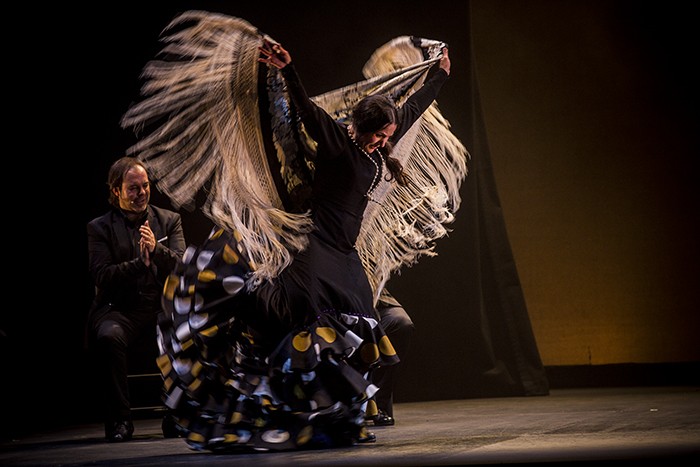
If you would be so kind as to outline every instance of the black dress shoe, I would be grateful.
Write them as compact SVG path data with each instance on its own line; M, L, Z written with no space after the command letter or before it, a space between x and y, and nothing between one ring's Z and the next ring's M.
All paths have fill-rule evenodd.
M395 419L382 410L380 409L376 415L370 418L374 426L391 426L395 425Z
M134 427L132 421L122 421L111 424L106 431L106 437L107 441L112 442L122 442L126 441L131 440L134 431Z
M178 438L183 436L183 435L177 424L175 417L169 414L164 416L161 427L164 438Z

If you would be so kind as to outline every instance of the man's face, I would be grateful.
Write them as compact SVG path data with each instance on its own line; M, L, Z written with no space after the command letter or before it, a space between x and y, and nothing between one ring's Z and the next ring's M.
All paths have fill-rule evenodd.
M131 211L139 213L145 210L150 200L150 184L147 173L143 167L137 166L129 169L125 175L120 189L117 194L121 208L127 211Z

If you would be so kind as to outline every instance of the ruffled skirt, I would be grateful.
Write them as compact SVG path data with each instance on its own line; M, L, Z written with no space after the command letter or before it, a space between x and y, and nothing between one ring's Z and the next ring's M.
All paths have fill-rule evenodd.
M333 310L317 310L313 319L292 326L283 337L270 339L266 323L279 327L272 315L259 312L254 291L248 291L246 279L252 270L239 238L222 230L216 230L200 248L190 247L165 284L163 298L163 313L159 316L158 339L161 353L158 362L164 381L164 403L170 408L187 443L192 449L217 451L238 450L280 450L326 448L373 441L374 437L365 427L365 413L377 388L366 379L374 367L398 363L398 356L377 320L370 316L337 312Z

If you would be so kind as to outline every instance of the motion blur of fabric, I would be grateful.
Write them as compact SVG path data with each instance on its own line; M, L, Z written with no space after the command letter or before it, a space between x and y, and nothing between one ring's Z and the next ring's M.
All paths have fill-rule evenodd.
M121 123L138 131L150 130L128 151L144 162L154 174L159 188L178 207L192 204L196 193L206 187L208 194L203 210L216 224L241 235L251 262L255 267L247 284L251 290L264 280L273 278L290 263L292 251L304 249L311 224L306 204L314 171L313 160L315 145L298 122L279 71L258 66L259 47L264 39L275 41L241 18L200 11L188 11L174 19L166 29L164 58L148 63L144 70L143 100L126 111ZM434 255L434 241L444 236L460 204L459 186L467 174L468 150L450 130L450 126L434 103L396 147L392 155L401 161L412 183L407 188L383 181L374 193L379 203L369 203L356 245L377 300L384 284L400 267L415 263L421 255ZM363 68L365 80L312 98L316 103L339 120L347 119L352 106L367 94L386 93L399 105L419 87L436 61L444 44L438 41L404 36L395 38L377 49Z
M261 45L274 40L239 18L191 10L174 19L166 29L163 52L144 68L143 100L126 111L121 124L143 134L129 152L149 167L161 190L177 206L190 206L198 192L207 191L203 212L218 226L198 249L191 246L165 286L163 319L159 320L160 368L165 381L165 403L178 414L178 421L192 449L224 450L251 447L262 450L342 446L376 439L364 428L366 408L378 388L366 378L373 368L397 365L398 357L373 308L386 281L397 269L433 252L433 242L444 235L460 204L459 185L466 176L468 153L437 110L436 96L449 73L441 69L428 77L431 67L441 61L444 43L405 36L394 39L376 51L363 69L367 80L309 99L292 68L259 67ZM317 187L315 162L321 171L345 153L323 152L303 127L317 123L308 108L318 109L324 121L338 133L359 100L377 92L391 97L399 108L407 100L407 119L391 155L402 163L411 185L399 188L385 180L373 190L372 203L351 188L358 210L342 210L339 216L354 220L350 253L328 244L316 233L334 224L311 215L311 186ZM335 184L344 176L363 181L356 173L325 173ZM316 288L303 281L327 272ZM314 132L320 142L334 137Z

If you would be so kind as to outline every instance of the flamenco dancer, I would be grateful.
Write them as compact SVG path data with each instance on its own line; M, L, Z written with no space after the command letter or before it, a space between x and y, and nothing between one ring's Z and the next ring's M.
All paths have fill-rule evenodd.
M442 236L459 205L458 185L466 175L467 152L436 109L435 99L450 73L449 49L442 42L406 37L397 38L376 51L364 67L365 81L312 98L307 95L287 49L240 18L191 10L174 19L167 29L163 58L146 64L143 100L128 110L122 121L123 127L153 128L129 150L153 171L159 187L177 206L192 203L194 193L206 188L208 195L203 211L217 225L202 246L190 247L164 286L164 311L159 320L160 367L164 380L165 404L178 416L178 425L190 447L199 450L283 450L337 447L376 441L364 422L378 388L369 381L372 370L400 361L380 322L375 306L385 282L399 268L433 252L433 241Z

